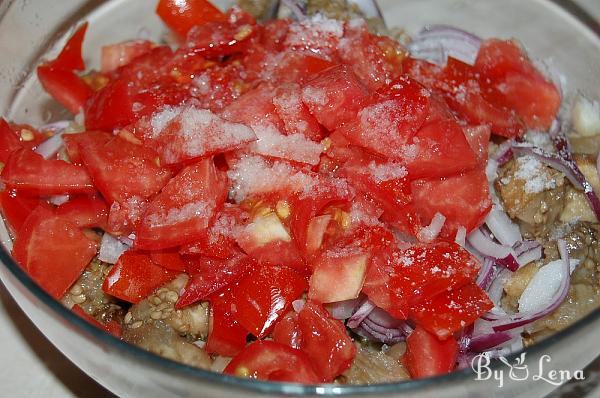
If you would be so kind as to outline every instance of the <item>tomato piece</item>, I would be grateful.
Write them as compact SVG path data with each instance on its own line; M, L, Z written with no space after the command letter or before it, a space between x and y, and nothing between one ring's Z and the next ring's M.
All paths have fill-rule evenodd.
M304 305L298 316L298 321L302 336L302 343L301 348L309 357L321 381L325 382L329 382L349 368L356 354L356 348L352 340L347 333L343 323L332 318L326 310L320 305L309 300Z
M284 41L289 29L290 24L292 23L290 19L277 18L265 21L260 37L260 43L267 51L280 52L284 50Z
M177 246L195 241L204 234L216 214L223 205L227 195L227 180L224 173L217 170L212 159L206 159L202 161L184 168L177 176L170 180L162 190L150 203L136 232L136 246L140 248L153 249L162 249Z
M388 37L375 35L370 33L366 23L357 24L354 20L352 24L346 24L344 38L340 43L338 50L338 54L345 64L351 65L354 71L364 84L372 90L376 90L387 82L394 80L399 77L402 72L402 62L406 55L406 50L396 41Z
M307 138L314 141L320 141L323 137L323 131L318 121L309 111L302 101L302 92L300 86L296 84L290 84L276 88L273 100L276 112L282 120L285 128L286 135L297 134L301 134Z
M227 18L220 10L207 0L160 0L156 9L156 13L169 28L182 37L185 37L188 32L192 27L210 22L224 22Z
M123 203L133 197L147 198L159 192L171 177L171 172L157 165L157 154L152 150L111 135L107 133L97 132L87 132L71 136L71 140L76 141L79 152L83 162L90 173L95 185L109 203L116 201Z
M292 310L282 318L275 326L272 333L273 342L284 344L296 349L301 349L302 343L302 337L299 324L298 323L298 314Z
M388 311L391 315L400 319L406 318L411 306L440 294L450 289L462 286L471 282L476 278L480 265L478 261L465 250L455 243L451 242L440 242L432 244L414 246L403 250L395 249L383 249L374 250L363 287L363 292L378 306Z
M145 145L155 150L165 164L176 164L233 150L238 148L248 143L256 140L256 135L250 128L242 124L230 123L208 110L196 108L193 104L179 108L168 108L152 116L150 128L143 132L137 131L139 137L143 140Z
M414 378L422 378L440 375L448 373L455 369L458 353L458 344L455 339L451 337L443 341L438 340L436 336L431 334L421 327L417 327L408 337L406 342L407 346L406 353L403 358L403 362L410 374Z
M74 198L60 205L56 209L56 214L72 222L80 228L100 228L106 230L108 219L108 207L102 198L92 197L81 197L79 198Z
M57 69L43 65L37 68L38 77L42 85L46 92L73 114L79 113L83 108L86 102L93 94L92 90L83 80L70 70Z
M284 47L300 53L304 52L316 54L323 59L334 60L337 58L337 49L344 32L344 22L339 20L329 19L320 15L318 15L313 18L306 18L290 25L284 43Z
M42 288L56 299L60 299L76 280L96 254L97 245L83 234L76 225L69 221L55 215L46 206L39 206L31 214L24 223L18 233L13 248L13 255L15 259L23 268Z
M13 234L16 235L25 221L35 208L46 203L37 197L31 197L12 191L5 190L0 193L0 206L5 220ZM50 208L49 204L47 207Z
M249 126L262 125L273 125L279 130L284 130L284 125L282 120L276 111L276 107L273 103L274 97L274 88L267 84L262 84L255 88L246 92L227 106L224 109L222 114L224 118L232 122L245 124Z
M440 339L446 339L472 323L494 307L493 303L489 298L486 292L474 283L472 283L441 294L429 300L424 301L411 308L411 313L410 317L419 325Z
M365 101L367 92L353 72L351 67L346 65L340 65L325 70L321 72L305 84L302 90L302 100L316 119L326 128L331 131L354 119L364 100Z
M237 322L232 314L231 307L233 301L230 289L215 295L211 296L209 299L211 305L210 312L208 337L205 349L208 353L212 353L228 357L233 357L243 350L246 345L248 331Z
M316 384L320 381L315 372L308 357L301 351L273 341L257 341L250 344L229 363L223 372L227 374L254 379L283 382L288 382L310 384Z
M488 158L488 152L489 144L491 136L491 129L489 125L481 125L477 126L468 126L464 128L464 132L470 147L475 154L479 165L485 168Z
M101 52L101 73L109 73L114 71L120 67L128 64L136 58L150 51L154 45L151 41L145 40L132 40L124 42L103 46Z
M22 149L12 154L8 162L0 174L0 178L9 189L17 189L25 193L38 196L61 194L94 193L95 189L89 176L85 169L79 166L73 165L61 160L45 160L42 156L26 149Z
M172 280L177 276L177 272L165 269L153 263L149 255L139 252L129 250L120 256L117 262L111 269L102 286L104 292L117 298L134 304L138 303L148 296L156 289Z
M407 161L407 168L411 179L441 177L452 175L473 169L477 164L477 159L460 125L452 120L444 120L430 123L421 128L411 142L417 147L415 159Z
M391 159L408 160L414 157L414 148L410 145L406 145L409 141L419 130L428 116L430 92L419 83L411 78L405 76L379 89L358 112L356 121L350 123L340 129L341 133L352 143Z
M0 162L6 164L11 154L22 148L23 146L20 141L16 134L11 128L4 118L0 118Z
M328 303L352 299L356 298L360 294L365 278L368 260L368 255L360 252L350 253L346 255L341 255L336 250L323 253L314 263L312 275L309 282L308 298L320 303ZM337 286L333 290L332 286Z
M202 257L187 259L191 263L187 267L190 278L182 292L176 305L177 309L205 299L209 296L218 291L237 282L249 272L256 267L255 262L247 256L239 253L236 257L229 259L219 259Z
M412 182L413 206L423 226L428 225L437 212L443 214L446 219L441 235L453 239L458 228L462 226L469 232L481 225L492 205L487 177L482 169L476 169L454 176L437 179L420 179Z
M85 64L82 55L82 44L89 24L86 22L81 25L69 39L64 47L56 58L45 65L50 66L55 69L61 69L71 71L81 71L85 70Z
M174 271L185 272L187 269L187 265L177 250L172 249L168 250L154 251L150 252L150 257L153 262L158 265L166 269Z
M297 299L307 288L306 280L291 268L282 266L263 266L242 279L233 290L235 306L234 316L238 322L259 339L269 334L278 321L290 308L293 300Z
M324 215L311 218L307 226L306 241L306 253L309 255L313 254L318 251L323 243L326 231L333 217L329 214Z

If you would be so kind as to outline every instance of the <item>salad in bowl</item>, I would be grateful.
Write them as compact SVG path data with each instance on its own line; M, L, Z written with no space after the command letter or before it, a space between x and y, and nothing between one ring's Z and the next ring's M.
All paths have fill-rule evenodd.
M73 115L70 119L34 126L18 121L0 119L1 210L12 237L12 257L41 288L83 319L124 341L183 364L245 378L294 383L378 384L443 375L469 366L475 356L498 358L525 348L567 327L600 306L598 165L600 106L597 100L565 93L563 76L536 59L514 38L481 38L453 26L428 26L415 36L392 30L350 2L286 2L291 12L281 18L263 18L273 10L260 2L243 2L223 12L206 0L159 0L155 11L171 32L160 41L138 38L102 46L100 68L88 69L81 51L89 25L81 22L61 51L35 68L44 91Z

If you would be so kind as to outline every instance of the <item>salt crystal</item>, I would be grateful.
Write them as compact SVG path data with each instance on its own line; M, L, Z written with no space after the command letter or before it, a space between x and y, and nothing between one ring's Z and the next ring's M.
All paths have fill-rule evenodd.
M147 215L146 220L153 228L178 224L196 218L208 218L212 213L215 207L215 203L208 201L195 201L193 202L187 203L180 207L175 207L169 208L166 212L163 211Z
M368 170L373 177L376 182L379 183L395 179L406 177L408 173L406 168L400 163L392 162L382 164L378 164L373 161L371 161L368 166Z
M526 155L527 156L522 156L517 159L517 168L514 177L525 182L524 186L525 192L533 194L541 192L545 190L556 188L556 182L549 175L543 164L537 159L535 157Z
M323 149L322 145L312 141L301 134L293 134L286 136L279 132L277 128L271 124L253 125L253 129L258 139L249 146L251 151L258 154L314 165L318 164L320 160L320 155Z

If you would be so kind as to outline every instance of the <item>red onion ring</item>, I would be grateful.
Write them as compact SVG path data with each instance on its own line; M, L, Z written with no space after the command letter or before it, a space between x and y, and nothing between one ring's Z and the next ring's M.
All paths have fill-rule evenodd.
M470 339L469 346L469 350L476 352L481 352L480 353L503 344L512 340L515 337L510 333L505 331L503 332L497 332L493 333L474 336Z
M363 321L376 307L374 303L367 299L361 304L353 315L348 319L347 326L351 328L355 328L359 326Z
M120 256L131 247L131 246L124 243L110 234L106 233L102 237L99 252L98 259L103 262L111 264L115 264Z
M419 230L417 234L417 238L420 242L429 243L435 240L439 235L444 225L446 218L442 213L436 212L429 225L424 227Z
M491 257L495 259L503 259L511 254L513 248L499 244L493 241L492 237L488 234L483 232L481 228L480 228L471 232L471 234L466 238L470 245L480 253L485 256Z
M477 279L476 281L477 285L483 289L487 289L492 281L494 273L494 267L493 269L494 262L491 258L485 257Z
M333 318L343 320L350 318L354 313L357 307L361 302L364 298L357 298L326 304L325 303L325 308L329 311Z
M503 245L512 246L523 240L518 226L512 222L506 213L495 206L488 214L485 220L485 223L495 238Z
M408 47L412 57L424 59L439 65L445 65L448 55L470 64L474 64L476 58L482 41L480 38L466 31L449 26L443 25L432 25L422 30L419 34L414 37Z

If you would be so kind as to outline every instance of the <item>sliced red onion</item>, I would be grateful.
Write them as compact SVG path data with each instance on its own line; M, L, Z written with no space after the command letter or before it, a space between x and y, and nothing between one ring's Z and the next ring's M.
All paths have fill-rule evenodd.
M563 270L560 286L547 307L540 311L533 313L518 313L502 317L498 317L493 315L488 314L487 318L493 320L492 328L496 332L506 331L527 325L554 312L562 303L568 294L570 282L571 263L565 241L559 239L558 244L559 251L561 255Z
M363 321L376 307L374 303L367 299L359 306L354 314L348 319L347 326L351 328L355 328L359 326Z
M518 225L512 222L506 213L495 206L489 213L485 220L485 223L497 240L503 245L512 246L518 242L522 241L522 237Z
M422 242L427 243L434 241L439 235L444 225L446 218L442 213L436 212L429 225L422 228L417 234L417 239Z
M402 334L396 335L392 335L388 333L383 333L379 331L374 329L368 324L363 322L355 331L360 334L360 330L367 332L367 336L362 336L374 341L378 341L387 344L395 344L405 340L405 336Z
M56 133L59 132L64 131L70 125L71 121L66 120L62 120L60 121L55 122L47 124L46 124L40 127L41 132L42 131L51 131Z
M596 164L597 172L599 176L600 179L600 151L597 157Z
M535 157L549 166L556 169L564 174L569 180L575 188L582 190L586 196L597 219L600 220L600 200L594 191L591 185L587 180L576 164L571 158L567 144L564 144L559 151L559 155L550 154L539 148L530 145L522 144L517 144L513 145L513 152ZM556 144L558 149L560 144Z
M513 154L512 149L512 145L516 142L513 140L506 140L499 145L495 153L491 158L495 160L500 167L505 164L512 158Z
M476 58L482 41L479 37L460 29L444 25L434 25L426 28L413 38L413 40L408 47L412 57L424 59L439 65L445 65L448 56L455 58L470 64L474 64Z
M476 281L477 285L484 289L484 290L488 288L492 280L494 273L494 267L493 269L494 262L491 258L487 257L483 260L483 264Z
M496 271L496 275L492 277L492 281L487 290L488 295L490 299L495 305L497 307L499 307L500 301L504 290L504 286L509 279L513 276L511 271L505 268L501 268Z
M105 233L102 238L99 253L98 260L111 264L115 264L120 256L131 247L123 243L118 239L107 233Z
M379 325L384 328L395 329L403 327L405 323L404 322L393 317L383 309L376 306L367 316L364 321L368 320L373 323Z
M465 227L461 226L457 229L457 230L455 238L455 242L459 245L464 248L466 247L466 236L467 232Z
M490 349L511 341L514 337L512 333L504 331L505 332L497 332L493 333L474 336L470 339L469 350L476 352L483 352Z
M132 246L134 245L135 238L135 234L133 233L127 236L119 236L118 239L120 241L126 245L131 247Z
M518 261L516 257L513 253L511 253L504 258L496 260L496 264L500 265L504 267L513 272L517 271L520 267L520 263Z
M33 151L41 155L45 159L50 159L56 156L59 151L63 145L62 136L62 132L58 132L37 146Z
M521 267L526 265L533 261L536 261L542 258L543 254L543 249L542 245L537 242L533 241L527 241L532 242L536 245L533 245L528 248L517 255L517 261ZM525 246L524 244L520 246Z
M357 307L363 299L361 298L357 298L355 299L347 300L326 304L325 307L335 319L344 320L350 318L354 313Z
M70 198L69 195L55 195L48 198L48 202L54 205L58 206L65 203L69 201Z
M299 300L295 300L292 302L292 306L295 312L299 313L303 308L305 304L305 300L301 299L297 299Z
M282 4L286 6L292 13L295 19L299 20L299 21L307 18L306 5L306 1L298 0L282 0Z
M473 230L466 239L472 247L480 253L486 256L491 257L495 259L501 259L506 257L511 254L513 248L506 246L502 245L495 242L489 234L483 232L481 228Z

